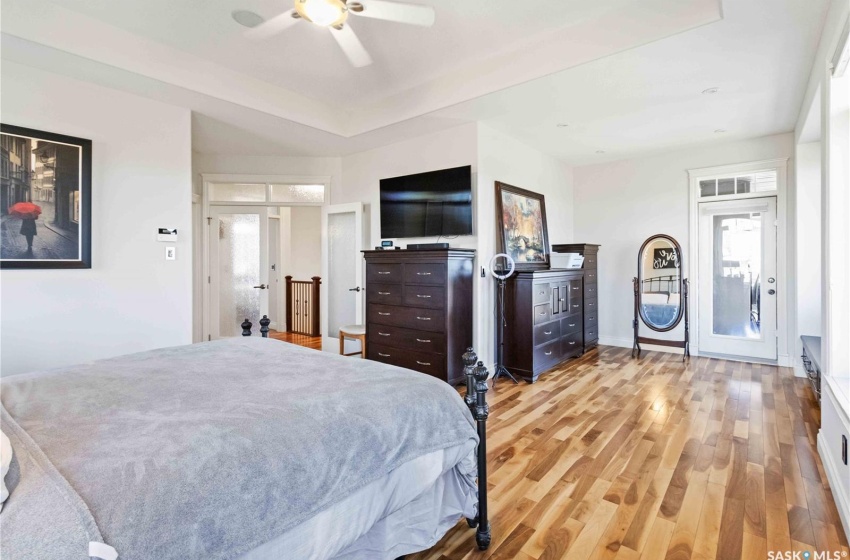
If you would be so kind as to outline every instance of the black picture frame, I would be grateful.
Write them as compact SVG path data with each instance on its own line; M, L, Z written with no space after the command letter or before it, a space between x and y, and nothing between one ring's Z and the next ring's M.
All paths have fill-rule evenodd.
M496 221L498 229L497 235L499 252L509 254L514 260L516 270L521 271L550 269L550 249L544 195L497 181L495 185L496 203ZM505 195L536 202L539 207L539 221L540 231L535 231L531 241L532 247L523 255L514 247L516 236L511 234L511 225L509 221L513 213L505 204ZM540 243L536 239L536 234L540 234ZM528 241L528 236L522 236L524 241ZM530 260L527 255L534 255ZM538 250L540 258L536 259Z
M10 258L0 255L0 269L90 269L92 265L91 242L92 174L92 140L1 123L0 130L1 135L79 147L79 170L77 189L71 189L67 192L79 191L79 195L71 194L71 198L78 196L79 202L69 209L79 211L78 220L73 222L76 229L78 248L76 258L58 259ZM33 179L32 168L25 175L19 172L17 178L12 177L10 172L9 155L4 143L2 152L3 162L3 176L0 185L0 214L4 220L8 219L8 208L18 202L31 201L33 187L32 183ZM10 228L4 228L4 235L9 234ZM13 179L17 180L18 184L12 185ZM57 173L54 165L54 177ZM0 241L6 243L6 239Z

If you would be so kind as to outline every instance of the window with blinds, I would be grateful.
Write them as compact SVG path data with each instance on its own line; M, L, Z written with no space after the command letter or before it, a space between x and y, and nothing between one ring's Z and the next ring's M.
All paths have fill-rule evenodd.
M777 191L778 185L777 169L773 169L737 175L701 179L698 181L699 197L704 198L724 196L730 196L755 193Z

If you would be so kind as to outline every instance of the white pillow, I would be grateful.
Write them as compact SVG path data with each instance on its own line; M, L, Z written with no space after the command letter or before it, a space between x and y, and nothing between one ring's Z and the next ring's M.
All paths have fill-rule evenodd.
M654 305L664 305L668 303L668 295L663 293L643 293L641 296L641 300L643 304Z
M9 495L9 491L7 488L5 478L10 468L13 456L13 450L9 438L0 430L0 510L2 510L2 506Z
M672 293L671 295L670 293L668 304L675 306L681 305L680 304L680 294L676 293Z

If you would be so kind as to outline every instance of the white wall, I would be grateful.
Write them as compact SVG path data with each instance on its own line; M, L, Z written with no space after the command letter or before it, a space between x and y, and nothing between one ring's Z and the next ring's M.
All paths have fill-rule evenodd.
M90 139L93 143L92 212L92 268L87 270L3 270L0 274L0 313L3 375L65 365L142 350L191 342L192 329L191 206L191 136L189 111L5 61L2 65L2 122ZM156 241L156 229L165 225L178 228L177 261L164 260L164 244Z
M797 261L796 265L797 315L797 334L818 336L822 334L821 291L822 273L821 242L821 142L810 142L797 145L796 168L797 173L796 188L796 231ZM794 356L800 356L802 349L798 338L795 342L797 351Z
M655 234L665 233L678 240L684 251L687 266L689 239L689 180L687 170L691 169L779 158L791 158L793 154L793 134L782 134L767 137L687 149L660 155L574 168L575 241L601 244L599 259L599 326L601 343L631 347L632 340L633 300L632 278L636 275L637 253L643 240ZM683 324L669 333L651 333L654 338L682 339Z

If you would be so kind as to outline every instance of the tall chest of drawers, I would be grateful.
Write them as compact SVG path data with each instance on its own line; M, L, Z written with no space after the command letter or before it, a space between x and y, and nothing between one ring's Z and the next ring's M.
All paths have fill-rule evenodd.
M366 266L366 318L367 358L429 374L453 385L465 381L461 356L472 342L472 298L474 249L448 249L444 250L420 250L364 251Z
M584 351L598 345L599 337L599 309L598 286L598 254L600 245L594 244L556 244L551 247L553 251L561 253L579 253L585 257L583 265L584 275L583 285L584 299L583 319L584 323Z
M505 330L504 364L511 373L531 382L535 382L540 374L569 358L582 355L584 346L584 328L583 317L584 309L583 270L571 270L551 269L518 273L508 279L505 294L505 318L507 326Z

